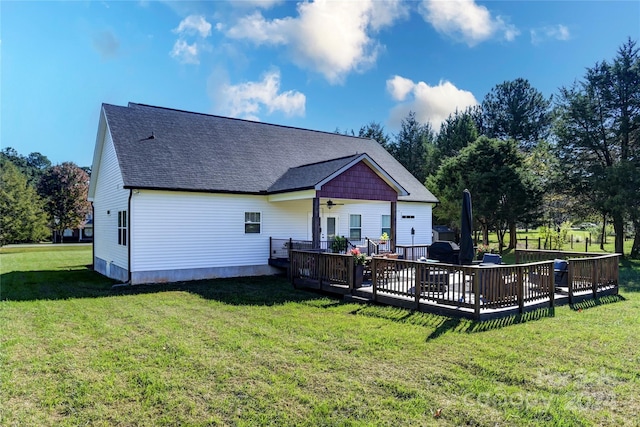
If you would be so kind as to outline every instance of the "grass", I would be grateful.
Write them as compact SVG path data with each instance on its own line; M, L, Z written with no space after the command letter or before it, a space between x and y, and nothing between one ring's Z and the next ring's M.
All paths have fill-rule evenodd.
M393 308L346 303L320 294L294 290L284 279L275 277L237 279L111 289L113 282L86 269L91 260L90 247L50 247L0 249L1 276L0 291L0 425L510 425L638 425L637 416L640 411L640 344L637 337L640 326L640 263L626 261L620 273L623 280L621 296L481 323Z
M567 238L567 242L563 245L562 250L580 252L606 252L611 253L615 252L615 236L607 236L606 241L601 247L601 243L595 243L595 236L588 231L582 230L569 230ZM537 230L526 231L520 230L517 232L518 242L518 247L524 249L525 245L530 249L540 249L544 249L545 239ZM495 232L489 234L489 242L491 246L497 249L498 245L497 237ZM625 254L629 254L632 247L633 239L626 239L624 243ZM509 232L505 236L505 245L509 245ZM555 249L555 242L553 242L553 249ZM587 245L587 238L590 240Z

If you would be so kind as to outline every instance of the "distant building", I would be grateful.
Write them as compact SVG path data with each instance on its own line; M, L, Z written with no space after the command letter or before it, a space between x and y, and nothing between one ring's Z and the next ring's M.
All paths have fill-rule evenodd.
M434 225L433 228L433 241L455 241L455 231L446 226L442 225Z

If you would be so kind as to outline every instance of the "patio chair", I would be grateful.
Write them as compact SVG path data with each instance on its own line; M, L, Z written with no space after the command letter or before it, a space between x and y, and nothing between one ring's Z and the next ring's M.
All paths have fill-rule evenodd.
M568 261L560 259L554 259L554 281L555 287L568 287Z
M500 264L502 263L502 259L501 255L498 254L484 253L482 261L480 265L487 264Z

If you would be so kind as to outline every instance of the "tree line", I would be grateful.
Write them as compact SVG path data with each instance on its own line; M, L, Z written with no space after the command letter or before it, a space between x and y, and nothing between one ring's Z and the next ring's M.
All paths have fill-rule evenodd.
M555 229L568 221L597 216L602 222L602 234L608 221L612 222L615 234L615 251L624 255L624 233L630 224L634 237L630 256L640 258L640 57L636 42L630 39L620 47L612 61L604 60L587 69L584 76L569 86L560 88L556 95L546 98L524 78L503 82L492 88L479 105L451 114L436 133L429 124L420 124L412 112L402 121L399 133L392 139L379 123L372 122L360 128L358 136L376 139L402 164L438 197L440 204L434 211L435 221L457 228L460 221L462 192L466 188L472 193L474 219L482 234L483 243L488 244L489 231L496 231L501 251L509 234L509 248L516 248L516 225L534 226L543 224Z
M39 242L51 239L53 230L60 239L65 229L72 229L80 227L90 210L90 204L87 200L89 180L88 168L80 168L72 162L66 162L54 166L45 155L35 152L26 156L19 154L14 148L8 147L0 151L0 244Z

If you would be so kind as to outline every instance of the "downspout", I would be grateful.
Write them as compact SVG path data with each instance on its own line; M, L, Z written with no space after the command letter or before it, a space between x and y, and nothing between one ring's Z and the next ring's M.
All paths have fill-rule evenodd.
M131 284L132 277L131 268L131 244L132 246L131 237L131 226L132 222L131 217L132 219L131 210L131 201L133 193L133 189L130 189L129 198L128 196L127 218L128 222L127 227L127 244L128 258L127 262L128 266L127 270L128 272L128 283Z

